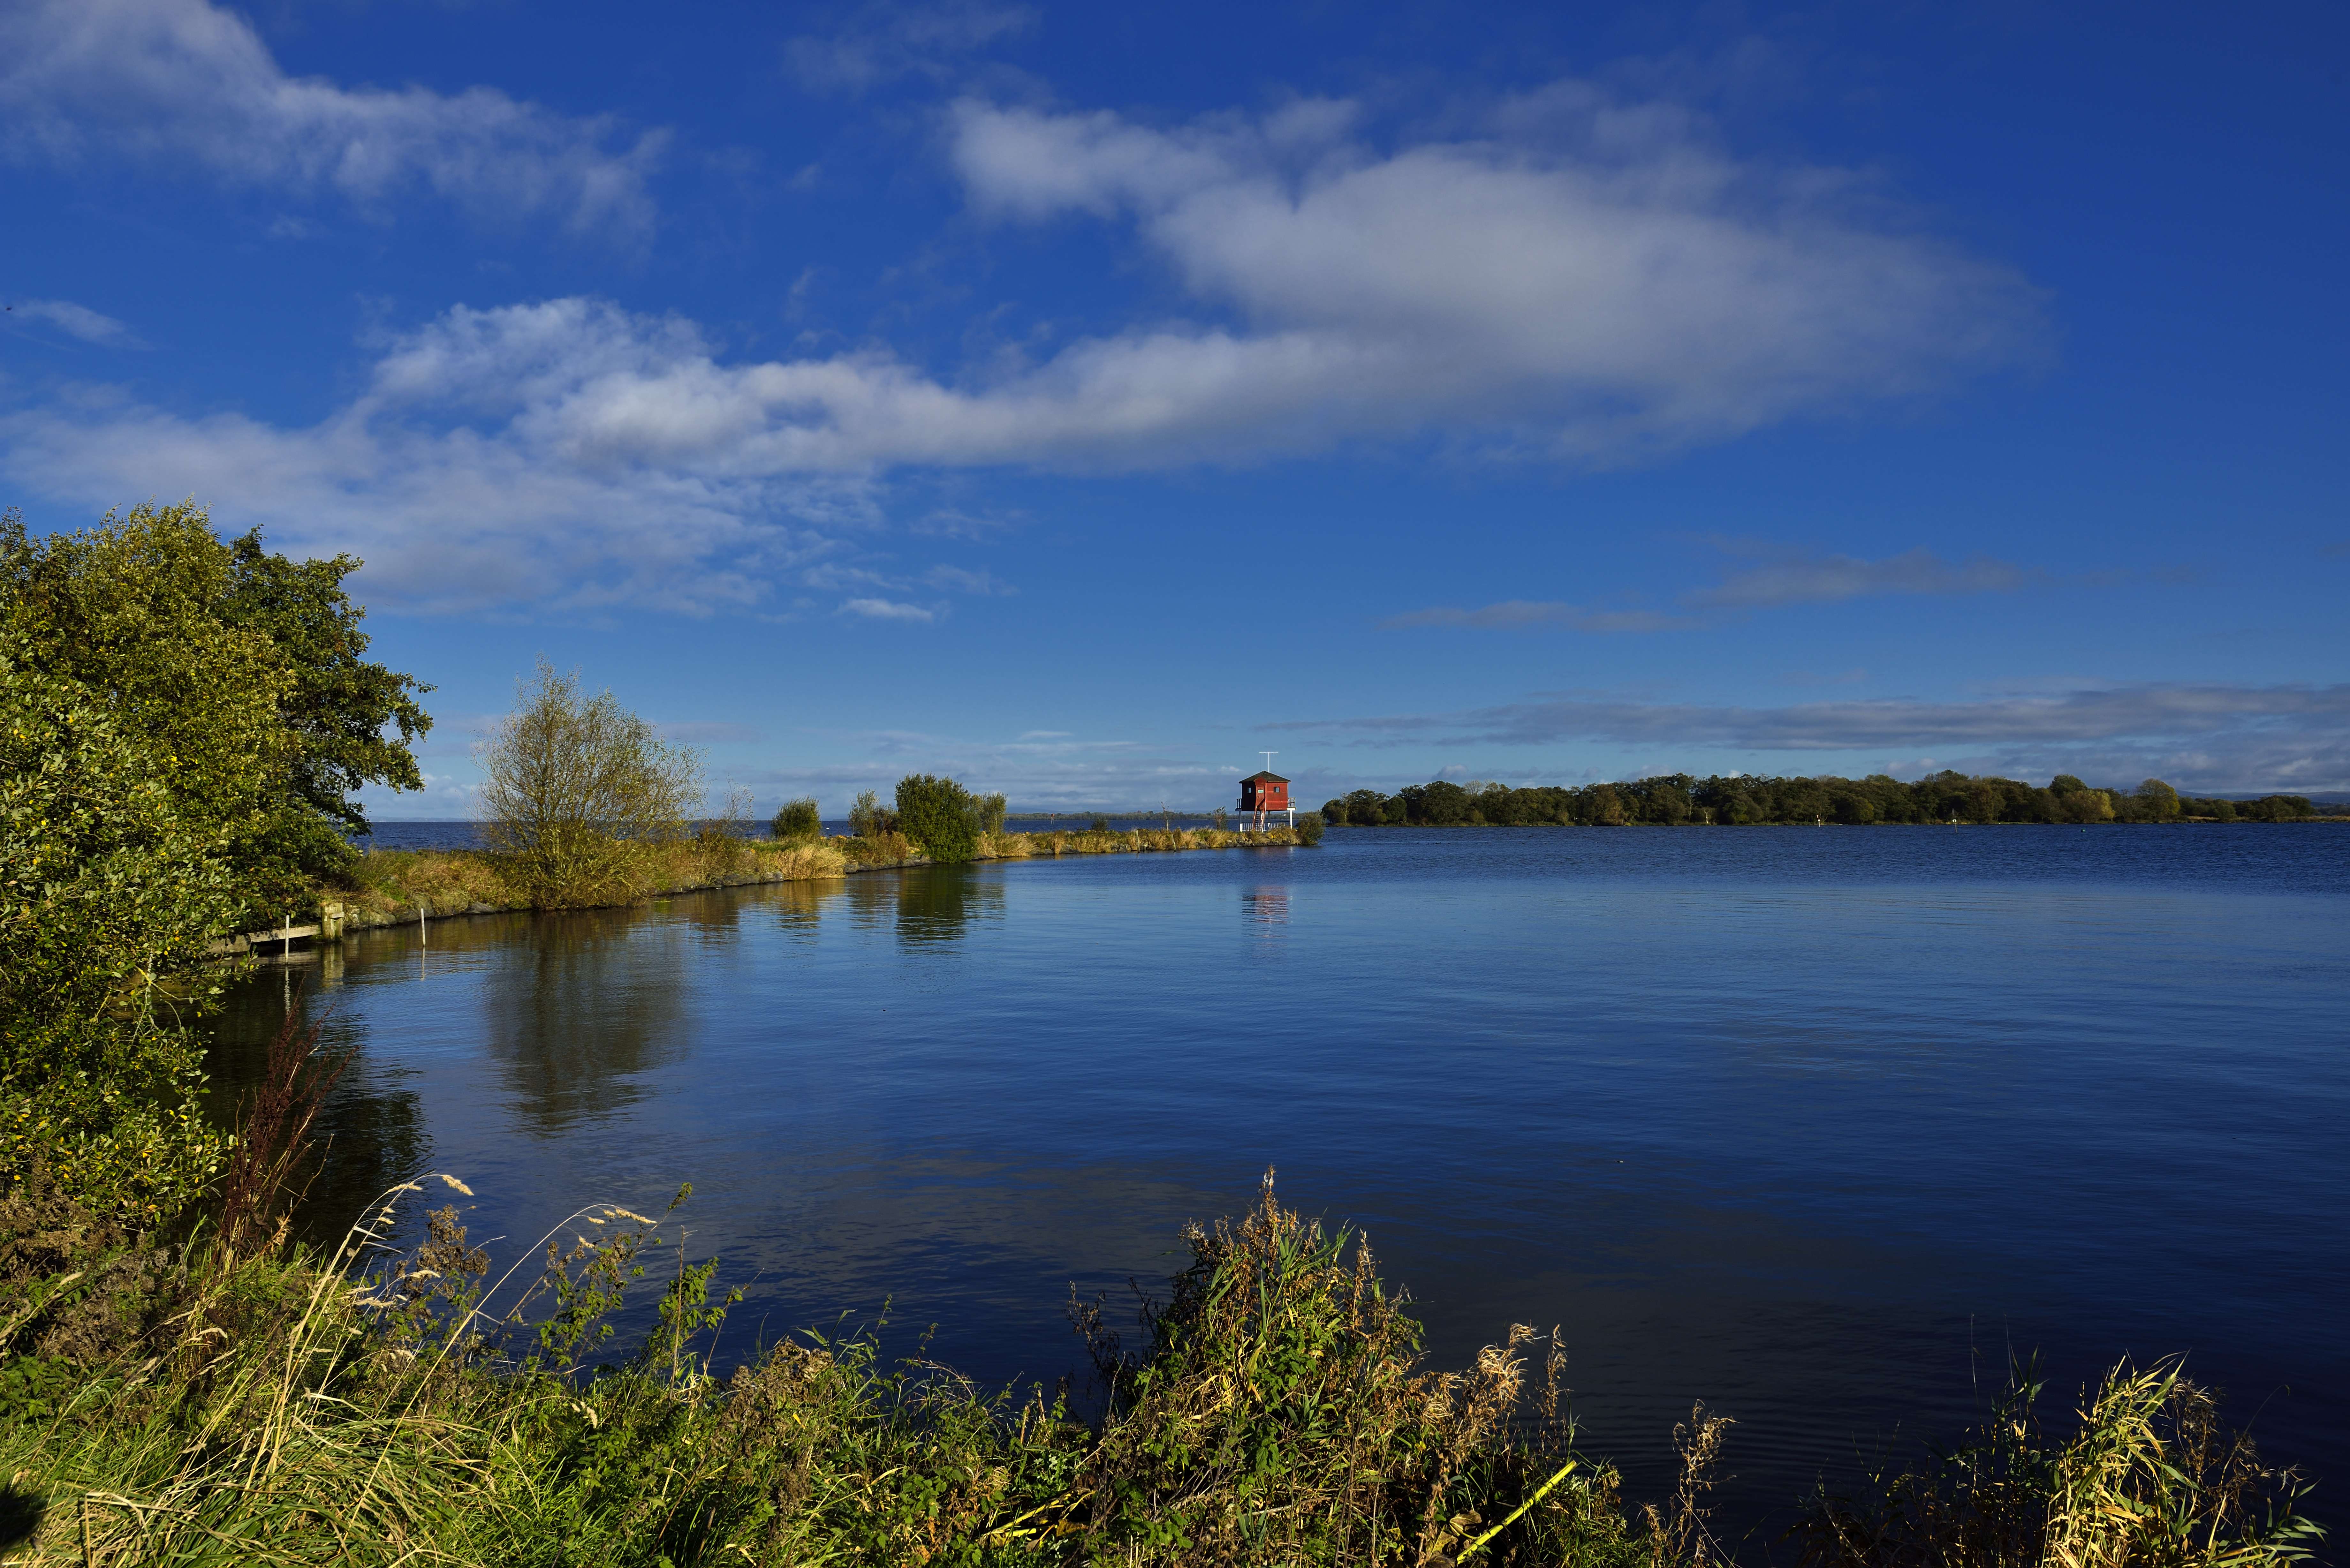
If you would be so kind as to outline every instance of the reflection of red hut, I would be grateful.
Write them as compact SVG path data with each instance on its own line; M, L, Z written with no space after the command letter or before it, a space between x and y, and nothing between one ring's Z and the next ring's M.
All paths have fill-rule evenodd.
M1294 810L1289 794L1289 780L1265 770L1242 780L1239 809L1243 815L1252 814L1256 817L1255 825L1260 830L1266 826L1269 815L1278 812L1287 815L1290 826L1295 826Z

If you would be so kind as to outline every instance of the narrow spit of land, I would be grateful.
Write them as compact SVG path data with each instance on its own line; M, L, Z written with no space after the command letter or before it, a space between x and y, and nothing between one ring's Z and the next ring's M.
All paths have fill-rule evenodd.
M839 877L861 872L922 867L936 863L910 840L896 833L783 842L706 833L681 843L648 847L643 877L623 904L712 888ZM509 885L498 856L483 850L371 851L359 861L354 888L322 894L322 904L340 906L342 929L358 929L463 915L495 913L533 907ZM1081 856L1304 846L1314 840L1311 828L1275 827L1246 833L1211 828L981 833L972 859L993 861Z

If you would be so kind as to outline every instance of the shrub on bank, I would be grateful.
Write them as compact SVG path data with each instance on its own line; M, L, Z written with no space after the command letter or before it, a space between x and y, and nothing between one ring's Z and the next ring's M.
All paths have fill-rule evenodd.
M930 858L939 862L957 862L972 859L979 830L977 803L963 786L951 779L915 774L899 781L895 799L898 828Z
M36 1561L90 1563L717 1564L1346 1564L1699 1568L1727 1557L1706 1532L1704 1497L1725 1424L1699 1415L1677 1434L1683 1480L1664 1506L1626 1512L1612 1468L1576 1452L1561 1407L1556 1332L1530 1402L1523 1353L1541 1338L1521 1325L1460 1372L1423 1366L1419 1329L1359 1241L1280 1207L1269 1188L1242 1221L1186 1229L1189 1262L1163 1300L1145 1301L1128 1352L1095 1306L1076 1313L1106 1383L1107 1409L1089 1423L1042 1389L992 1392L920 1358L890 1365L870 1334L799 1334L721 1380L704 1360L735 1296L712 1292L713 1263L690 1264L661 1221L611 1204L588 1205L554 1228L540 1269L497 1272L453 1206L431 1212L406 1253L392 1250L410 1197L468 1192L447 1176L400 1184L328 1255L273 1244L266 1223L223 1224L197 1246L146 1250L56 1195L19 1190L0 1203L0 1462L11 1476L8 1507ZM2289 1568L2315 1535L2293 1511L2298 1482L2266 1469L2172 1366L2146 1376L2123 1366L2085 1407L2076 1432L2053 1438L2010 1409L1932 1480L1820 1505L1802 1538L1819 1568ZM631 1355L610 1355L610 1315L650 1292L655 1326Z
M787 843L811 841L822 837L822 823L817 801L813 797L802 797L783 803L770 824L771 837Z
M2143 1371L2123 1362L2079 1407L2070 1433L2052 1431L2041 1407L2042 1385L2035 1371L2019 1366L1990 1417L1963 1441L1919 1469L1879 1471L1855 1495L1820 1490L1794 1530L1806 1568L1969 1568L2013 1563L2074 1568L2279 1568L2310 1559L2324 1532L2293 1506L2311 1489L2297 1474L2263 1466L2248 1437L2224 1427L2214 1394L2187 1380L2174 1357Z
M880 834L895 832L899 826L896 811L879 803L877 792L868 790L858 793L852 805L849 821L852 836L868 839Z

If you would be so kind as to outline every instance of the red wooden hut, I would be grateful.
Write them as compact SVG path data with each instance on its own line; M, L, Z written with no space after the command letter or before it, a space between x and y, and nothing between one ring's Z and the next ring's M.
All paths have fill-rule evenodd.
M1259 830L1266 826L1269 815L1277 812L1287 815L1293 812L1288 780L1266 769L1242 780L1239 810L1245 815L1254 815Z

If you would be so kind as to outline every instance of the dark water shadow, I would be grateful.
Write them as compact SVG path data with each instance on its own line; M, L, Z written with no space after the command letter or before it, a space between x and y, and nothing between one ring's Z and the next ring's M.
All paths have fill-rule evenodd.
M213 1020L206 1064L211 1078L206 1097L206 1115L218 1126L236 1126L261 1080L270 1046L289 1011L296 1012L299 1028L318 1027L317 1052L329 1059L348 1059L312 1132L318 1153L314 1170L306 1172L293 1217L296 1232L304 1237L337 1233L374 1197L422 1168L432 1147L421 1098L409 1085L415 1070L384 1062L367 1049L369 1027L359 1013L337 1008L343 967L340 953L330 949L315 963L265 971L228 993Z

